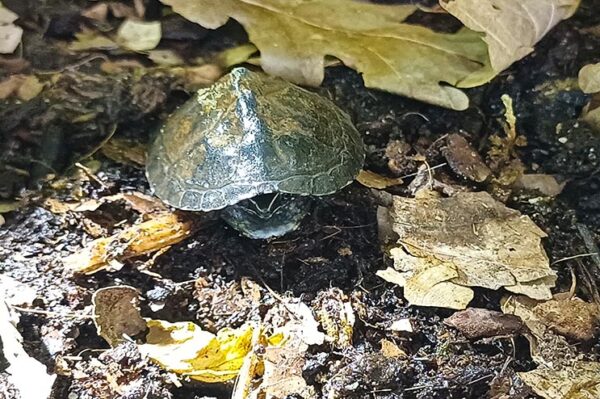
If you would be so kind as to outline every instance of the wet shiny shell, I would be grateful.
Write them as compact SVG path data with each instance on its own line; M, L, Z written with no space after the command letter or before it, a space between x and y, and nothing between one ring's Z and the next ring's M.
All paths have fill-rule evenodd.
M276 192L315 196L331 194L351 182L361 169L364 159L364 148L361 138L348 116L329 100L280 79L241 68L237 68L209 88L201 90L167 119L150 147L146 169L148 180L156 195L168 204L181 209L207 211L220 209L260 194Z

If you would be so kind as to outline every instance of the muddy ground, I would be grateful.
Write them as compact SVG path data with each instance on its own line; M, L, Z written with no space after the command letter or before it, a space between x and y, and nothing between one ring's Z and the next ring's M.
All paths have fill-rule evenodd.
M537 398L514 374L535 368L527 341L519 335L481 342L467 339L442 323L452 310L408 306L401 289L378 278L374 273L390 263L379 243L376 210L382 198L357 182L330 197L320 198L298 230L274 241L247 240L219 220L207 220L197 232L148 264L148 256L129 260L121 270L80 277L65 270L60 260L80 249L83 242L91 238L88 217L107 235L118 230L117 221L134 221L140 216L125 204L108 204L90 213L53 213L44 202L49 198L67 201L98 198L121 192L135 191L151 194L142 168L113 161L94 149L116 128L115 137L126 137L144 144L159 121L189 96L176 81L166 76L135 79L127 74L105 75L98 68L106 55L64 53L56 43L73 34L73 16L85 3L3 1L20 15L26 29L22 54L29 72L64 71L55 89L45 97L25 102L3 101L0 105L0 187L3 199L26 198L25 205L5 215L6 223L0 227L0 272L36 290L33 311L22 310L19 325L26 351L58 376L52 398L229 398L232 385L185 382L181 388L172 384L162 370L144 360L131 343L112 349L98 335L89 315L92 293L100 287L127 284L140 290L143 316L173 321L194 321L211 332L259 318L281 297L294 296L315 309L339 288L351 301L357 316L352 347L341 352L326 345L310 348L303 376L316 389L321 397L372 398ZM465 112L450 111L378 91L366 89L357 73L342 66L328 68L321 91L351 115L368 148L366 168L391 177L415 174L419 163L409 161L390 171L385 149L395 140L409 144L409 154L423 153L432 167L446 162L435 141L450 133L461 133L484 158L489 146L489 135L501 133L504 109L499 97L506 92L513 98L519 133L527 137L528 145L517 152L527 171L561 175L570 181L559 196L538 201L539 194L513 192L505 196L506 204L529 216L549 235L543 243L551 261L594 251L600 230L600 135L576 120L588 98L564 79L575 78L582 65L600 61L600 37L586 32L588 28L600 26L600 0L584 0L579 12L549 33L531 54L485 86L468 91L473 105ZM594 257L582 257L552 265L559 275L555 293L569 290L572 270L578 278L577 296L591 301L600 284L600 266ZM242 29L233 23L213 32L198 31L198 52L211 53L244 41ZM435 173L448 184L473 190L491 190L486 184L469 181L443 165ZM498 310L502 291L478 289L470 306ZM142 380L139 390L120 395L105 379L106 373L117 373L120 380ZM243 283L248 278L261 286L262 304L257 308L244 299ZM380 343L385 337L407 352L409 358L392 358L381 355ZM409 317L415 329L411 334L389 331L390 321ZM600 345L597 341L575 347L580 355L599 360ZM93 121L73 127L64 114L95 112ZM92 179L71 166L74 161L90 162L89 152L97 167ZM403 185L388 189L392 194L409 195L410 176ZM92 90L96 95L80 110L77 95L84 97ZM4 375L0 380L6 396L12 397ZM567 144L558 140L568 134ZM8 62L2 76L9 74Z

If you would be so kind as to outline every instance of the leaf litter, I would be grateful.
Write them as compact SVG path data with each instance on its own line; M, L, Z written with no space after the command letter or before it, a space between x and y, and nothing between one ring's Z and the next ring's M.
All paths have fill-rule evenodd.
M273 295L261 295L261 289L250 279L243 277L235 292L242 291L245 302L237 308L228 309L229 304L223 299L242 302L236 295L226 298L219 278L231 276L229 253L223 258L216 256L213 262L207 262L201 255L192 261L200 265L191 277L194 281L194 298L184 297L176 308L162 300L174 294L181 295L187 291L187 282L174 282L155 273L146 273L142 276L130 277L137 272L126 269L115 272L124 264L136 264L139 259L146 259L149 255L160 264L173 263L177 269L177 255L190 250L193 255L196 245L204 251L212 251L210 242L194 239L195 227L191 229L180 224L179 216L153 206L152 202L135 195L135 199L126 194L114 194L115 186L106 176L88 179L73 190L76 200L90 194L85 185L97 185L102 188L88 200L81 202L65 201L48 198L43 201L43 206L52 212L57 220L73 229L80 229L96 240L82 239L82 243L88 243L84 251L75 251L71 270L86 273L99 273L87 280L89 285L96 286L114 280L118 285L131 278L135 287L141 279L151 278L151 311L168 315L168 320L181 320L179 312L188 306L192 314L184 316L192 320L195 302L211 304L219 324L184 322L175 322L157 319L155 313L147 323L141 319L139 298L136 288L120 285L96 290L93 301L96 315L95 320L97 326L104 325L97 332L116 347L89 361L80 358L73 369L61 368L66 362L59 358L59 373L73 373L76 381L71 388L74 395L77 388L86 385L93 398L108 392L123 396L136 391L141 384L146 384L146 392L155 395L157 383L171 374L156 374L158 368L146 363L144 357L135 351L145 343L139 332L152 324L157 335L169 341L170 334L181 334L171 344L185 346L186 333L193 330L194 334L205 335L203 342L192 350L210 351L211 361L195 363L189 359L163 357L165 369L175 370L171 366L181 367L182 374L203 381L224 382L220 379L238 380L233 392L235 399L247 397L281 397L301 393L306 397L315 397L319 389L331 398L397 390L404 390L404 377L414 383L424 375L406 365L421 362L422 356L413 357L413 348L424 337L438 341L433 347L441 353L428 352L431 358L425 361L435 362L438 373L443 382L460 380L443 376L444 362L455 357L461 361L468 360L471 367L476 368L475 362L484 357L471 359L454 354L446 357L441 352L445 351L443 333L435 338L430 329L437 322L427 325L417 306L408 307L399 291L378 288L379 283L369 286L369 271L363 263L355 272L359 277L351 282L357 286L343 291L334 286L338 282L332 277L329 289L321 289L313 299L312 292L307 294L310 306ZM458 257L450 250L440 258L436 252L438 248L425 239L422 247L423 234L414 234L415 238L411 239L413 231L430 228L429 224L416 223L410 228L405 227L399 240L394 238L393 261L407 267L401 270L388 269L386 277L404 286L405 297L415 306L415 297L434 306L442 298L453 307L466 306L467 298L473 298L481 305L478 286L526 293L534 297L547 299L555 277L552 271L542 266L543 250L538 251L543 233L534 227L529 219L488 198L481 200L492 215L493 223L481 216L483 211L476 206L473 212L463 214L462 223L448 225L466 236L462 225L469 225L474 235L484 241L479 235L488 232L488 225L499 225L498 229L518 230L515 235L531 246L530 256L535 260L532 275L542 275L539 279L529 280L513 268L520 262L521 248L517 248L514 258L477 257L472 268L460 259L464 254L464 248L481 255L464 242L446 243L452 250L460 252ZM463 176L468 183L462 182L462 186L488 188L505 173L508 177L502 183L506 188L532 189L550 197L558 195L564 186L548 174L525 175L519 164L520 149L524 144L519 133L529 134L524 130L517 133L515 113L505 97L506 120L505 129L506 137L497 136L491 140L491 148L487 158L479 156L480 148L475 145L477 132L443 133L448 139L441 154L448 162L451 174L446 174L444 168L434 175L429 164L431 155L423 150L422 143L409 148L416 155L407 160L404 152L395 155L394 161L400 164L396 171L389 166L392 175L411 174L418 164L420 169L410 189L416 196L414 206L427 208L470 207L473 199L458 201L460 191L466 189L453 180ZM91 44L81 51L105 50L110 55L140 52L135 58L114 60L106 58L101 60L101 70L111 74L127 72L134 76L145 74L152 79L162 78L162 72L182 79L176 89L192 90L196 87L209 84L231 66L243 62L268 67L273 58L259 46L247 43L213 55L210 62L197 58L191 59L177 46L164 49L163 44L154 51L161 37L154 22L151 35L121 32L125 29L109 30L81 30L74 35L80 39L87 33ZM489 40L495 33L494 26L484 26L478 35L463 29L451 34L444 34L406 23L404 15L388 22L391 27L406 25L406 31L425 32L428 39L437 38L446 46L448 38L464 38L479 51L484 48L475 64L478 69L464 81L455 77L449 80L427 75L424 81L414 80L425 92L418 92L413 97L434 103L447 102L446 106L455 107L464 106L465 96L440 83L455 80L459 88L474 77L489 79L501 71L489 71L487 55L494 66L494 60L503 59L507 66L522 56L521 51L530 52L537 41L560 19L567 16L576 4L568 1L561 3L549 1L546 5L557 12L555 16L545 20L537 14L525 17L526 25L533 26L534 35L529 31L517 39L519 49L513 48L503 49ZM544 368L556 357L577 358L577 352L571 347L570 342L589 342L596 334L596 315L591 304L575 299L557 305L554 298L544 302L536 301L538 312L544 314L546 344L532 343L535 361L554 350L556 356L543 363ZM590 386L595 378L586 373L596 371L596 365L591 362L577 362L553 368L548 367L521 374L521 378L539 394L545 397L564 397L559 379L581 372L580 385ZM471 335L462 329L464 335L476 339L480 337L501 338L502 334L524 333L496 313L469 308L465 313L456 313L468 328L476 325L481 328ZM100 4L89 17L103 23L111 20L115 29L129 21L136 25L143 24L144 11L142 2L136 1L133 6L113 2ZM103 144L99 152L116 162L141 167L144 161L143 141L112 138ZM302 259L305 268L313 264L325 269L340 262L347 266L364 261L361 257L364 247L357 241L350 245L345 242L332 246L334 255L331 259L321 256ZM363 180L368 187L381 190L388 189L394 193L405 193L402 179L386 177L385 163L374 162L371 176ZM106 208L125 201L138 215L115 223L101 221ZM380 89L395 92L387 77L381 78L370 70L365 75L368 84L381 84ZM253 247L251 251L269 251L265 258L276 268L277 246L282 243L269 243L259 249ZM272 279L272 271L259 270L273 282L280 278L282 289L292 271L288 268L284 270L285 260L278 276ZM302 76L302 80L322 73L323 66L338 65L337 61L322 57L320 70L310 69ZM513 243L506 235L515 233L511 231L504 235L496 234L493 244L489 244L494 250ZM350 68L361 64L359 55L347 50L342 59ZM87 121L94 123L99 114L86 111L70 121L77 124ZM227 328L227 323L233 324L245 319L240 314L253 318L260 314L261 320L235 328ZM38 93L22 96L13 89L6 99L26 101L37 98ZM416 385L406 390L407 395L425 389L436 392L446 388L432 386ZM498 21L506 21L506 11L515 12L508 0L496 11L502 14ZM443 4L456 3L467 26L464 12L469 12L470 3L457 0ZM171 242L163 238L182 227L182 241ZM345 236L344 228L359 232L363 227L339 227L340 232L332 234L334 241ZM75 292L66 292L63 301L81 301L76 306L84 304ZM434 219L440 215L444 224L457 216L450 212L446 214L433 212ZM405 140L411 134L399 133L394 126L390 138ZM428 98L431 89L438 95L452 93L457 98ZM328 273L320 269L317 274L309 273L306 281L319 283L319 273ZM458 69L463 73L470 69L461 64L446 70L450 76ZM14 215L21 218L22 208L7 214L9 229ZM451 198L443 198L426 191L423 187L442 191ZM395 230L401 230L396 224L399 216L393 212L390 223ZM52 87L64 73L58 73L47 84ZM213 242L222 243L223 233L218 230ZM475 45L482 37L489 42L485 47ZM290 66L292 76L297 73L297 61ZM414 8L406 8L406 16L414 17ZM356 291L372 299L363 303ZM94 391L93 385L99 382L105 383L100 390ZM37 203L28 201L23 201L25 210ZM377 383L369 382L370 376L381 376ZM449 201L445 206L433 205L434 201ZM155 337L153 343L160 346L166 343ZM412 82L408 82L409 86L402 88L409 96ZM56 249L56 254L65 252L61 243ZM247 249L246 244L233 240L238 246ZM433 217L430 213L422 212L419 217ZM127 19L115 24L113 17ZM83 90L83 94L95 95L94 91ZM577 315L575 322L564 315ZM170 397L163 390L157 397ZM429 125L425 131L423 142L427 140ZM475 268L485 270L484 275L479 275ZM242 256L252 262L253 254ZM465 50L459 57L468 57L469 52ZM414 222L409 216L401 223ZM490 364L485 372L496 371ZM157 67L147 67L147 62L153 62ZM96 79L92 86L103 86ZM485 386L488 382L475 382L479 386ZM131 130L125 126L125 132L132 136ZM166 252L170 245L174 246L174 251ZM456 392L460 387L452 387L448 390ZM398 198L386 193L394 202ZM378 144L377 152L386 147ZM419 351L427 353L428 349L421 347ZM26 138L29 132L19 131ZM69 252L74 252L76 245L70 247ZM152 118L156 115L151 111L147 114ZM507 282L509 274L515 281ZM519 107L519 97L513 97ZM366 350L364 344L375 347ZM422 391L422 397L427 397L427 391ZM180 263L191 266L188 260ZM417 312L408 317L406 312ZM337 349L330 352L324 347ZM373 290L373 296L369 297L369 290ZM425 370L429 366L417 365ZM70 45L77 46L78 39ZM309 39L319 41L318 36ZM214 266L216 273L209 272ZM135 328L129 330L130 322ZM571 391L579 389L568 386ZM524 224L520 224L515 221L520 219ZM491 279L487 274L496 274ZM325 361L322 355L330 356ZM262 6L269 2L258 2ZM500 43L505 39L502 33ZM200 64L190 66L189 62ZM465 193L474 196L479 193ZM461 234L456 234L459 242ZM177 387L181 382L173 382ZM144 305L143 313L148 312ZM260 50L260 59L256 55ZM504 368L500 372L502 378ZM199 312L197 317L202 320Z
M527 217L495 200L486 192L464 192L449 198L438 198L434 195L414 198L395 197L390 211L393 229L399 236L396 246L390 252L395 266L377 273L380 277L404 287L404 295L412 305L446 307L463 310L473 298L474 293L470 287L481 287L493 289L504 288L512 292L525 294L537 299L550 299L556 276L550 265L540 240L547 235Z

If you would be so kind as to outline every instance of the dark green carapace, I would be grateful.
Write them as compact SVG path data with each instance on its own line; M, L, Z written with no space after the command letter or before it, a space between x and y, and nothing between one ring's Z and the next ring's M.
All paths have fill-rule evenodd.
M361 169L365 156L363 143L349 116L327 99L278 78L240 68L236 68L209 88L200 90L168 118L150 147L146 169L148 180L156 195L167 203L179 209L199 211L210 211L224 208L264 194L277 193L299 196L319 196L331 194L350 183ZM294 201L292 196L275 197L276 207L256 208L257 202L246 202L224 212L224 219L247 236L255 238L265 238L281 235L297 227L308 208L306 201ZM289 208L289 220L285 220L285 208ZM239 211L248 206L248 212Z

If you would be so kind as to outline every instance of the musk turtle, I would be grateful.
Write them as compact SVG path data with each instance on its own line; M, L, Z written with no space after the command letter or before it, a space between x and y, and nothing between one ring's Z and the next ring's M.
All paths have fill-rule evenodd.
M309 209L310 196L330 195L353 181L363 165L365 154L361 137L348 116L329 100L278 78L241 68L236 68L208 88L200 90L169 117L160 129L149 150L146 171L151 188L158 197L175 208L196 211L211 211L225 208L221 215L226 222L251 238L265 238L282 235L296 228Z

